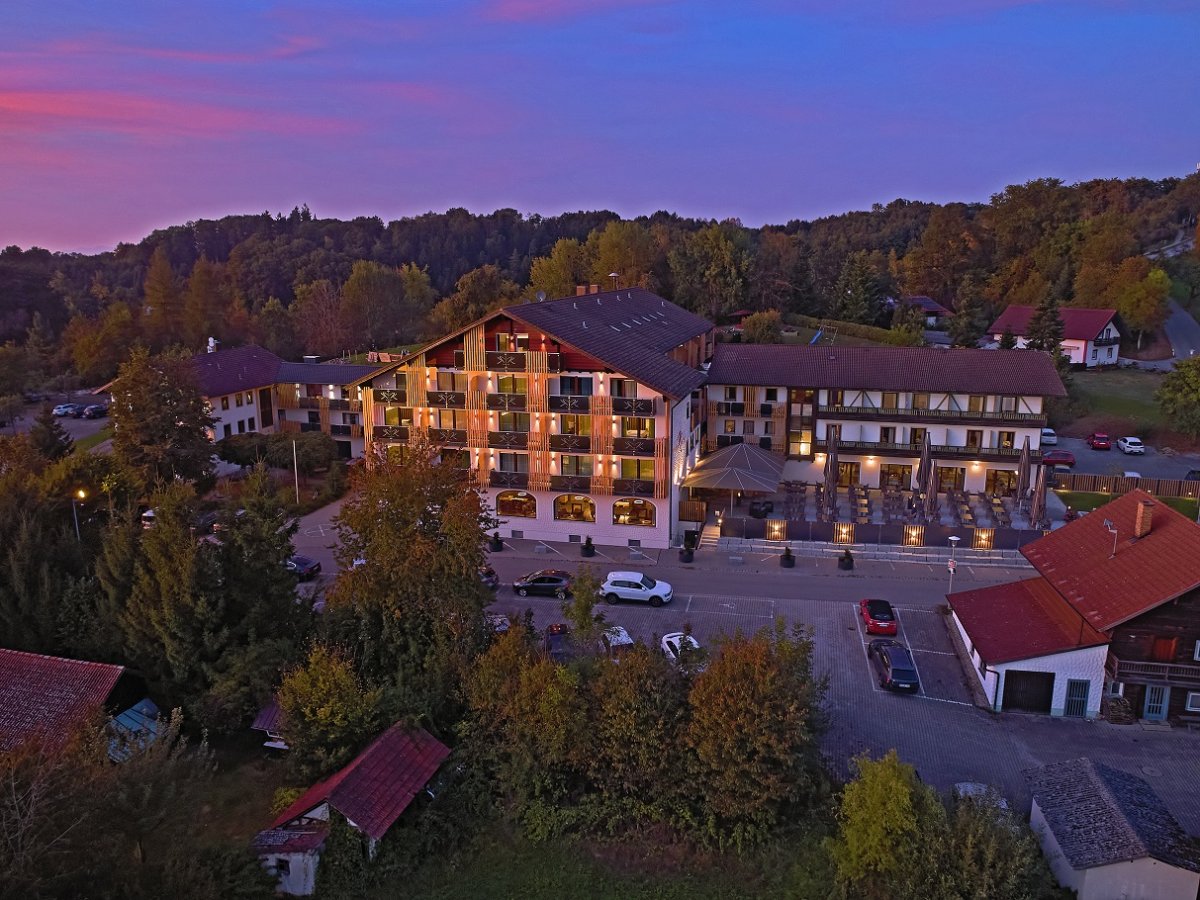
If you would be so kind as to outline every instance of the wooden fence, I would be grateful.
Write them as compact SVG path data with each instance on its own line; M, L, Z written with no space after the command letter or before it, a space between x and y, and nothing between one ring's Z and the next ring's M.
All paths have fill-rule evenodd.
M1188 497L1195 498L1200 492L1200 481L1192 480L1152 478L1133 478L1121 476L1075 473L1067 474L1055 474L1056 488L1069 491L1104 493L1118 496L1138 488L1158 497Z

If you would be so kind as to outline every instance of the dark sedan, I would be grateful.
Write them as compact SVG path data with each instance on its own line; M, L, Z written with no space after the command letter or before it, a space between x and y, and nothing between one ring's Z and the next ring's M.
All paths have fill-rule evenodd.
M880 687L890 690L916 693L920 689L918 673L910 651L898 641L887 639L875 639L868 644L868 655L874 666Z
M566 663L576 654L569 627L561 622L547 627L543 639L543 650L550 659L559 663Z
M513 591L522 598L531 595L553 596L563 599L571 592L571 578L568 572L557 570L547 569L538 571L517 579L513 584Z
M320 562L306 557L297 555L290 557L286 564L288 571L296 575L299 581L308 581L314 579L321 571L321 566Z

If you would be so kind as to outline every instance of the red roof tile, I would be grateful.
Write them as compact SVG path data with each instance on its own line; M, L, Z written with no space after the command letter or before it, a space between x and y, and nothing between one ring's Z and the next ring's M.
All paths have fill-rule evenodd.
M1200 526L1141 490L1134 490L1020 549L1022 553L1054 588L1098 630L1105 631L1200 586ZM1144 537L1136 540L1133 536L1138 505L1144 500L1153 502L1151 531ZM1116 554L1113 553L1114 535L1103 525L1107 519L1117 528Z
M977 393L1065 396L1065 390L1049 355L1013 350L942 349L929 347L864 347L719 343L715 347L713 361L708 373L708 384L721 384L880 390L950 391Z
M410 728L398 723L383 733L350 763L328 779L313 786L274 820L271 829L277 829L302 817L325 802L373 839L380 839L407 807L415 795L426 785L449 754L450 750L421 728Z
M1116 316L1116 309L1091 309L1067 307L1060 307L1060 312L1065 340L1094 340ZM1008 306L991 326L988 333L994 335L1001 335L1008 329L1015 336L1026 336L1030 322L1035 312L1035 308L1022 306Z
M1068 605L1045 579L1038 577L949 595L947 600L985 663L996 664L1107 644L1108 638L1097 631Z
M103 706L124 671L122 666L60 658L0 648L0 751L10 750L32 737L42 736L53 740Z

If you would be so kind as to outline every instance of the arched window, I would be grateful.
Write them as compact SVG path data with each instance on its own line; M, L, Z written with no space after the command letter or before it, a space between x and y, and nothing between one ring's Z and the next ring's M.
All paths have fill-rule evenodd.
M499 516L530 518L535 518L537 514L537 507L536 498L530 493L523 491L510 491L501 491L496 497L496 511Z
M656 509L652 501L639 498L622 498L615 501L613 505L613 525L654 526L656 521Z
M559 495L554 502L554 516L555 520L573 521L594 523L596 519L596 510L594 501L589 497L582 495Z

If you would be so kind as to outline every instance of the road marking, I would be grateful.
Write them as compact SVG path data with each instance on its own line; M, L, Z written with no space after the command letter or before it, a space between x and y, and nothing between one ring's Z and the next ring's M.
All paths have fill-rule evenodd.
M558 555L565 558L562 553L552 546L543 541L539 541L539 546L544 546Z
M856 629L861 641L869 682L874 693L884 693L883 689L878 686L876 676L867 649L868 645L867 638L862 628L861 618L856 609L854 611L854 617ZM854 607L858 606L851 601Z
M913 660L915 670L918 676L918 681L921 687L921 694L925 695L925 681L921 675L914 656L912 656L911 649L910 647L910 656ZM900 630L903 630L903 625L898 611L896 611L897 622L900 627ZM907 648L908 646L908 642L906 639L904 643Z
M917 652L948 656L958 656L955 653L946 651L941 651L910 647L911 652Z
M687 603L685 607L685 613L691 612L690 610L692 599L692 595L688 594Z

